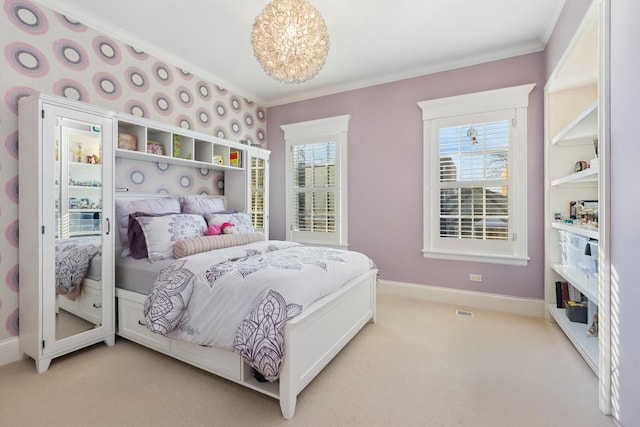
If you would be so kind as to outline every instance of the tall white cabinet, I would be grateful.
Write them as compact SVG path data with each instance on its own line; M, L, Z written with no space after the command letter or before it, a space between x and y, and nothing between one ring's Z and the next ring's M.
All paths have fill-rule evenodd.
M606 1L594 0L565 54L551 76L545 88L545 295L547 318L557 323L599 378L600 408L605 414L610 412L610 381L609 304L608 205L608 147L606 111L607 79L605 50L607 45ZM579 303L573 307L565 299Z
M36 95L19 100L20 184L19 214L20 228L19 273L20 345L21 351L35 360L37 372L45 372L53 358L101 341L113 346L115 335L113 269L113 233L116 229L113 219L113 161L114 119L111 113L87 105L48 95ZM64 275L56 265L56 248L62 245L72 245L76 247L91 247L91 257L83 279L72 296L58 284ZM68 267L83 264L76 258L69 258ZM75 270L69 277L79 277Z

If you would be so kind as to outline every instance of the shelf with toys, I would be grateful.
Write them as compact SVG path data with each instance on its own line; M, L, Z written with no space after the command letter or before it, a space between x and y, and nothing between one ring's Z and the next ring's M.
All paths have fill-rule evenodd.
M245 166L242 161L246 156L247 146L238 142L231 141L216 137L197 133L189 130L125 114L117 113L118 143L115 151L116 157L126 158L142 161L150 161L216 170L244 170Z

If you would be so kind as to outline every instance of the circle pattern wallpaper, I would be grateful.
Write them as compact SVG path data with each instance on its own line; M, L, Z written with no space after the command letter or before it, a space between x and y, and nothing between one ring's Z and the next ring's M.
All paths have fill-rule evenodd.
M27 0L4 0L0 19L3 37L0 87L4 95L0 103L0 176L0 229L4 238L0 244L0 340L19 336L18 292L19 288L18 261L19 234L18 213L19 192L18 163L18 105L21 98L40 92L60 96L117 111L236 141L241 139L266 144L266 109L211 82L146 53L139 49L94 30L86 25ZM141 192L208 194L224 194L224 175L219 172L153 162L137 162L127 159L116 159L115 186Z

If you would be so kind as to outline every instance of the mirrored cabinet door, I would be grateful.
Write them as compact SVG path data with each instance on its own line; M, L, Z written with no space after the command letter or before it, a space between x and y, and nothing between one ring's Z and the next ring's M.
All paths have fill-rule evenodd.
M46 370L52 358L102 340L111 346L114 341L113 234L115 228L113 222L112 184L113 170L113 118L108 114L87 105L42 95L20 100L20 183L21 187L20 208L20 273L21 281L20 298L21 350L34 359L39 372Z
M97 120L86 122L58 115L55 117L54 136L54 179L55 222L54 226L55 250L55 332L56 340L60 340L94 328L102 324L102 302L101 298L103 233L102 216L102 145L103 125Z

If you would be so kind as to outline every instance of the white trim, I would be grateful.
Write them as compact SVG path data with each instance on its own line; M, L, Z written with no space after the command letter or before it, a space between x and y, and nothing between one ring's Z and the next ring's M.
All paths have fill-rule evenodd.
M418 102L418 106L422 109L423 127L423 257L430 258L495 263L511 265L527 265L529 260L528 253L527 214L527 109L529 102L529 95L536 83L532 83L523 85ZM439 236L439 224L433 222L432 218L438 218L439 196L435 187L436 174L440 168L440 164L436 131L439 124L450 121L454 122L467 116L482 120L485 115L494 113L503 115L511 120L512 135L509 150L510 165L509 184L509 198L510 240L498 242L466 241L464 247L460 241L449 240L445 243Z
M379 280L378 293L382 294L399 296L458 306L462 308L474 308L533 317L543 318L545 313L544 300L540 299L516 297L480 292L462 290L428 285L422 285L391 281Z
M343 115L326 118L302 122L283 125L280 126L285 134L285 139L311 138L344 133L348 132L348 124L352 115Z
M610 60L611 32L610 28L611 0L597 0L593 2L598 6L599 12L598 18L599 32L599 77L598 94L599 104L598 109L600 128L598 136L599 140L599 203L602 207L599 212L599 242L602 253L599 261L600 277L598 301L598 314L599 364L598 368L599 390L599 408L603 413L608 415L613 413L613 389L612 385L616 379L613 374L613 359L618 353L619 348L617 344L619 340L613 317L618 308L612 305L616 295L612 296L611 237L611 139Z
M529 94L535 86L535 83L474 93L418 102L419 107L423 110L423 121L462 115L475 114L482 112L502 110L514 108L524 108L528 107L528 102Z
M367 88L374 86L393 83L408 79L421 77L433 74L487 63L512 58L523 55L544 51L543 43L534 42L525 43L515 46L506 47L498 52L484 53L458 58L448 61L443 61L423 67L417 70L396 70L391 73L344 83L330 85L298 92L273 96L268 99L265 106L272 107L344 92ZM550 32L553 28L562 9L563 2L559 2L559 8L554 15L554 19L549 21L549 29L545 33Z
M429 251L423 248L422 253L425 258L473 262L482 262L486 263L507 265L524 266L528 265L530 258L528 257L521 258L512 256L501 256L489 254L484 254L472 253L466 254L462 252Z
M19 340L17 337L0 341L0 367L23 359L24 355L20 353Z
M286 210L285 218L286 224L286 239L298 241L305 244L340 247L338 246L348 247L348 125L352 115L343 115L284 125L280 126L284 132L286 157L285 167L286 173L286 183L285 188ZM293 190L292 173L293 169L292 148L297 145L318 143L333 139L336 144L336 198L335 202L336 224L336 233L293 232L292 228L294 215L292 207Z

